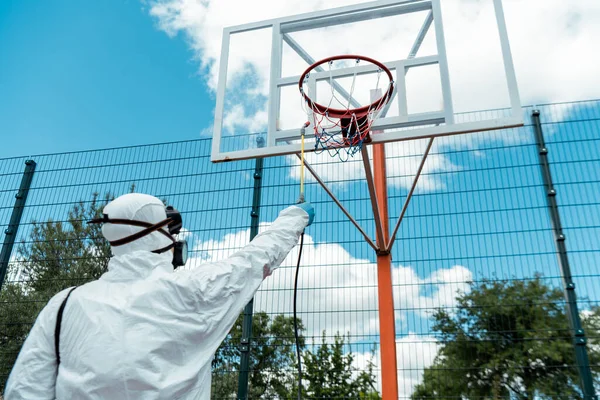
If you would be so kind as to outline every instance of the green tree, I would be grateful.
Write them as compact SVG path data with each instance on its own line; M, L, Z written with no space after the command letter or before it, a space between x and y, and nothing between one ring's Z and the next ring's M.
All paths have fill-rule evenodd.
M101 216L101 209L113 198L109 193L101 200L96 192L88 204L80 202L72 207L69 211L66 223L61 221L33 222L33 228L27 242L22 242L18 249L17 255L26 267L29 277L26 286L37 293L44 293L50 296L66 288L82 284L99 278L107 269L109 260L111 255L110 246L101 233L101 224L88 224L87 221Z
M322 343L314 351L308 350L303 351L303 359L305 367L304 380L307 384L305 392L307 398L341 399L380 399L379 395L375 386L376 380L373 363L369 361L367 370L358 371L352 365L355 357L353 353L344 351L345 346L345 339L339 333L335 335L333 343L327 343L325 331L323 332Z
M459 296L456 312L438 310L434 315L434 328L440 335L441 347L433 364L424 371L422 383L416 386L412 396L413 400L450 398L463 399L509 399L581 398L578 372L575 367L574 350L564 306L564 298L561 289L548 287L537 275L533 280L494 281L473 285L470 292ZM599 319L594 317L595 310L584 321L589 332L598 337L592 323L598 323ZM597 365L600 359L597 346L589 346L591 365Z

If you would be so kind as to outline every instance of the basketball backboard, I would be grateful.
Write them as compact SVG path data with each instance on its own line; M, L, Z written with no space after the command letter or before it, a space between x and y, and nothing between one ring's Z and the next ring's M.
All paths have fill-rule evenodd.
M442 5L440 0L380 0L225 28L223 34L213 136L212 161L217 162L298 153L300 149L299 139L301 126L308 120L298 88L298 80L306 68L317 61L338 54L356 54L379 60L392 72L396 89L388 108L373 124L372 144L514 127L524 124L501 0L474 2L465 7L462 2L446 2ZM375 68L350 64L335 76L323 68L313 71L316 94L342 92L351 84L348 77L358 69L362 75L377 74ZM363 104L370 102L371 87L352 87L352 102ZM309 140L305 150L310 151L314 148ZM308 139L313 128L311 124L306 130Z

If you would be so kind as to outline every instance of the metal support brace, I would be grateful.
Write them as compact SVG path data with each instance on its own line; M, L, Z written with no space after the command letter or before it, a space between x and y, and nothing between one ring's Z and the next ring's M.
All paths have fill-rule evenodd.
M581 382L581 387L585 400L598 400L595 392L594 383L587 350L585 333L582 327L575 291L575 285L572 278L565 242L565 236L562 229L559 210L556 199L556 191L553 184L548 156L548 150L545 144L540 118L540 111L535 109L532 113L532 119L536 141L538 148L539 161L547 197L547 203L554 233L559 265L563 281L568 316L573 339L576 360Z
M246 306L243 312L242 335L239 348L241 353L240 362L240 370L238 382L238 393L237 398L240 400L246 400L248 396L249 371L251 347L252 333L253 307L253 298ZM250 241L257 237L260 219L260 207L262 184L262 178L264 158L257 158L255 164L253 198L251 218ZM261 137L257 137L257 146L264 147L264 139Z
M363 236L369 245L377 252L379 249L373 241L357 222L350 214L347 210L340 202L327 186L325 183L316 172L308 162L304 161L305 168L311 173L315 179L322 187L331 198L352 223L359 231ZM296 155L300 158L299 154Z
M434 11L430 10L427 15L413 44L407 58L410 59L414 58L418 52L427 33L428 32L433 21L433 12Z
M381 238L381 242L376 244L378 253L383 251L382 255L387 255L389 252L383 239L385 237L383 227L380 209L377 200L377 196L374 181L373 173L372 170L367 149L364 145L361 150L367 184L369 190L370 196L374 217L377 237Z
M25 169L22 178L19 190L15 196L16 198L9 224L5 232L4 240L0 254L0 289L2 288L6 275L21 219L26 203L27 198L35 170L37 164L32 160L27 160L25 163Z

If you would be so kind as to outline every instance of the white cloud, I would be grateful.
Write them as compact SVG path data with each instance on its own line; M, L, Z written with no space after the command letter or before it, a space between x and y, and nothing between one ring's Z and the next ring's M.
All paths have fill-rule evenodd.
M439 345L434 337L425 335L418 335L412 332L401 338L396 340L398 395L400 399L409 398L413 391L415 386L422 381L422 376L424 369L432 365L439 348ZM377 388L381 393L381 364L380 353L379 349L373 354L369 351L355 353L355 357L353 365L357 370L366 370L369 362L373 362L375 372L377 379Z
M252 115L246 115L243 105L237 104L225 113L223 121L223 128L230 133L233 133L237 127L245 127L251 132L259 132L267 123L267 112L263 110L258 111Z
M423 370L433 364L436 355L439 347L434 337L426 336L420 336L413 334L409 335L397 341L396 345L397 353L398 379L399 398L408 398L412 393L415 386L422 381Z
M354 336L377 334L379 326L377 296L377 265L368 260L355 258L340 245L333 243L315 243L310 235L306 234L299 277L298 311L307 328L306 337L319 337L324 329L330 336L338 332L345 334L349 332ZM438 307L453 307L457 292L467 292L472 275L467 268L458 265L451 268L439 269L425 278L420 278L414 268L407 266L397 266L393 267L394 299L398 326L404 326L408 309L423 317L429 317L429 313ZM292 309L294 275L298 252L297 246L272 276L266 279L255 299L255 309L271 313L290 313ZM223 240L209 240L195 244L194 249L200 255L189 260L188 267L194 267L205 261L224 259L250 241L249 229L223 236Z
M20 282L22 283L28 280L30 274L27 268L28 262L23 258L18 256L18 252L14 252L11 256L8 263L5 280L7 282Z
M596 39L600 34L600 4L594 0L579 0L575 2L567 2L558 0L546 1L539 0L524 2L516 0L505 1L505 11L511 45L521 93L526 102L552 102L596 98L600 93L600 80L596 67L600 61L600 54L594 51Z

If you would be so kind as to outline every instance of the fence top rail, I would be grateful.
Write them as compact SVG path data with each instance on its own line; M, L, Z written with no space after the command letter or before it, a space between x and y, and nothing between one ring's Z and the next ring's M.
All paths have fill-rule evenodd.
M20 159L39 157L74 154L83 153L100 152L105 151L116 150L145 147L160 146L172 144L180 144L194 142L207 142L212 139L209 137L204 137L202 138L181 140L177 141L159 142L134 145L112 147L96 149L89 149L69 151L65 152L45 153L34 154L28 155L24 155L0 158L0 161Z
M195 142L207 142L213 139L210 137L203 137L195 139L190 139L174 141L149 143L143 144L111 147L96 149L87 149L64 152L45 153L33 154L29 155L23 154L18 156L6 157L0 158L0 162L4 161L29 158L38 157L62 155L83 153L100 152L105 151L157 146L160 146L172 144L179 144ZM547 103L539 103L521 106L523 110L533 109L538 107L549 106L556 106L568 104L576 105L575 104L600 102L600 98L591 98L593 99ZM492 108L494 109L479 110L468 112L457 113L457 115L466 115L475 113L501 111L507 108Z

